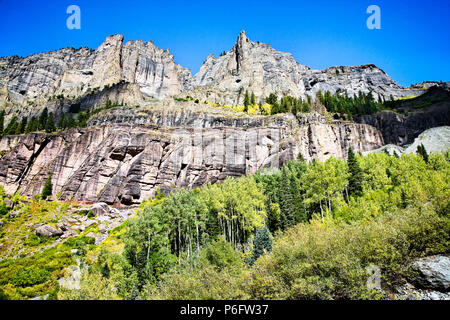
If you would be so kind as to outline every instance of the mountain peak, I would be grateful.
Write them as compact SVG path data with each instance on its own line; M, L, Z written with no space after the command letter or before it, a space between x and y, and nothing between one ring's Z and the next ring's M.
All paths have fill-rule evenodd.
M245 43L249 42L251 41L247 38L245 30L242 30L239 35L237 39L237 41L235 46L238 47L243 47Z

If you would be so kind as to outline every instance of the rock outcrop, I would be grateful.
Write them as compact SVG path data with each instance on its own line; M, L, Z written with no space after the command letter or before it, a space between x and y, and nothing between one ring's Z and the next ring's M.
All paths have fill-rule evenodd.
M314 98L319 90L342 93L346 91L350 95L356 94L360 91L364 93L372 92L376 98L388 99L422 94L425 89L417 88L412 88L405 90L394 81L382 70L373 65L332 67L322 70L314 70L295 61L291 54L278 51L266 44L250 41L243 30L234 47L224 55L216 58L210 54L192 80L193 91L187 92L192 96L217 103L236 105L243 103L245 91L254 92L258 103L271 93L305 98L307 94Z
M378 148L384 144L381 135L374 127L360 124L339 122L328 123L326 118L318 114L304 114L297 119L291 114L274 117L252 117L220 119L212 117L199 122L191 128L182 121L191 121L192 117L169 116L165 114L163 118L164 127L153 124L151 116L144 124L141 118L136 124L131 117L126 123L110 124L82 129L72 129L58 134L48 135L39 133L20 136L10 136L0 139L0 182L9 194L19 189L23 194L30 196L40 193L47 176L52 173L53 192L60 195L60 199L111 203L134 204L151 197L159 186L165 193L176 187L196 187L208 182L221 181L230 176L235 177L255 172L266 167L277 167L301 153L306 160L317 159L323 160L331 156L345 157L350 146L357 152Z
M19 117L38 115L45 106L59 118L60 113L67 112L71 105L80 104L83 109L102 105L108 100L129 105L147 105L153 102L152 98L161 99L173 96L185 97L189 95L207 101L234 105L243 104L245 90L255 93L258 103L271 93L305 98L307 94L314 98L318 90L334 93L347 91L349 95L372 92L376 98L388 99L406 96L415 96L424 92L425 84L406 89L401 87L382 70L373 65L366 65L354 67L343 66L333 67L322 70L314 70L295 61L291 54L278 51L266 44L250 41L243 30L231 51L219 57L209 56L194 77L189 70L176 64L169 50L158 49L153 42L131 41L123 43L124 37L120 35L109 36L96 50L67 48L25 57L8 57L0 58L0 107L6 111L7 120L11 118L13 113Z
M396 288L396 295L398 299L419 300L450 300L450 259L448 256L440 255L435 255L415 260L410 266L411 271L413 271L404 284Z
M38 113L45 105L52 111L62 104L60 99L66 99L73 103L79 99L120 83L130 83L130 93L123 94L114 101L132 104L143 101L143 97L138 95L134 88L138 88L140 93L148 97L163 98L176 94L189 88L191 74L189 70L175 64L174 59L168 50L159 49L152 42L130 41L124 44L122 35L114 35L109 37L101 44L97 50L66 48L56 51L32 55L25 58L15 57L0 58L0 102L8 115L13 110L17 110L19 115L28 116ZM54 98L59 95L59 99Z
M397 104L397 112L389 111L385 111L372 115L359 116L354 118L356 122L361 123L369 124L377 128L382 132L385 143L391 144L402 145L410 144L424 131L431 128L450 125L450 90L437 87L433 87L424 94L414 99L407 99Z

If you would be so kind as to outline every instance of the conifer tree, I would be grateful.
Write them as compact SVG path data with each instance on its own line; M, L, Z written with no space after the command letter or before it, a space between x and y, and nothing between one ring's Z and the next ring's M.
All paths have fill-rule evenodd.
M245 93L244 104L244 112L247 112L248 111L248 107L250 104L250 100L248 91L247 89Z
M54 118L53 113L50 113L46 122L45 127L45 131L48 133L54 132L55 130Z
M45 129L48 117L48 111L47 107L45 107L42 112L39 118L39 130L43 130Z
M417 146L417 153L422 156L422 157L427 164L429 161L429 156L424 145L423 144L423 143Z
M65 127L66 129L66 121L65 114L62 114L59 120L58 121L57 128L60 130L64 129Z
M33 116L28 123L25 129L25 133L29 133L37 131L39 126L39 122L37 118Z
M363 176L362 172L352 148L350 146L348 153L348 166L350 174L349 179L349 193L352 195L360 195L362 191L362 184Z
M265 225L263 228L257 230L255 236L254 241L254 245L252 255L250 259L250 264L252 264L262 255L266 252L268 252L267 253L272 251L272 237L269 230Z
M254 93L255 92L252 92L250 101L251 105L255 105L256 103L256 99Z
M13 116L8 125L5 131L5 132L7 135L11 135L20 134L20 125L17 121L17 116Z
M21 135L23 132L24 134L27 126L28 120L28 118L26 116L22 118L20 126L20 131Z
M41 196L43 200L45 200L50 196L52 195L52 174L51 172L47 178L42 191L42 195Z
M4 111L0 111L0 136L2 136L4 132Z

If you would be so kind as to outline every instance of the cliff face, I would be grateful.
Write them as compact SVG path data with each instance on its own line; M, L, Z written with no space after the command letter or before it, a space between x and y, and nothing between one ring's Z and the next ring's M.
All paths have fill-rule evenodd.
M305 115L297 119L292 115L265 119L266 126L260 126L259 120L249 120L242 127L239 119L231 120L231 126L220 126L218 118L213 117L200 122L194 128L180 127L188 117L172 122L165 119L176 119L176 114L171 117L162 117L165 127L155 125L151 116L144 125L141 118L130 118L127 124L112 124L84 129L73 129L55 135L33 134L21 136L5 137L0 140L0 184L4 186L7 192L14 192L18 189L27 196L40 193L46 178L51 172L55 195L59 193L60 199L129 204L138 203L152 195L158 187L167 192L173 188L183 186L196 187L208 182L220 181L229 176L241 176L268 167L277 167L301 153L306 160L317 159L323 160L331 156L345 157L350 145L357 151L366 151L383 146L382 137L376 129L367 125L337 122L329 125L321 115Z
M225 104L243 104L245 89L254 93L258 102L273 93L305 98L307 94L314 98L319 90L328 91L332 93L346 91L350 95L357 94L360 90L364 93L372 92L376 98L388 99L421 94L425 91L417 87L416 90L405 90L394 81L382 70L373 65L366 65L354 67L348 66L331 67L323 70L313 70L306 66L297 63L291 54L278 51L265 44L250 41L243 30L239 36L235 45L228 53L217 58L210 55L193 78L191 95L202 99Z
M450 123L450 91L446 85L440 87L436 86L430 89L424 94L416 98L397 102L396 108L397 112L388 111L384 112L380 112L374 115L367 115L355 117L355 121L373 126L380 130L383 136L385 143L400 145L410 144L424 131L431 128L443 126L448 126Z
M54 101L53 96L63 95L65 99L70 99L74 101L88 97L94 93L119 83L129 83L131 88L138 88L138 91L131 90L126 94L122 94L121 98L125 103L132 104L143 102L142 94L149 97L162 98L176 94L188 88L191 75L190 71L174 63L174 59L168 50L159 49L152 42L130 41L124 44L122 35L109 36L96 50L67 48L56 51L33 55L24 58L14 57L0 58L0 102L7 114L17 110L21 116L36 114L45 106L54 111L63 105L62 101Z
M305 98L307 94L314 98L318 90L334 93L347 91L349 95L372 92L374 97L387 99L420 94L424 92L424 85L408 90L403 89L383 71L372 64L355 67L333 67L323 70L314 70L295 61L291 54L278 51L265 44L249 40L244 32L241 32L234 47L226 54L217 58L210 55L201 67L199 72L193 77L188 69L175 64L174 58L168 50L159 49L153 42L131 41L123 43L124 37L120 35L109 36L96 50L66 48L50 52L32 55L25 58L15 57L0 58L0 107L5 110L8 120L13 112L20 117L36 115L46 106L57 116L68 109L72 103L80 103L86 108L100 104L111 98L113 102L123 102L129 105L146 105L154 99L163 99L174 96L185 97L189 95L202 100L233 105L242 104L246 89L255 94L258 103L271 93ZM111 87L121 91L119 95L112 92Z

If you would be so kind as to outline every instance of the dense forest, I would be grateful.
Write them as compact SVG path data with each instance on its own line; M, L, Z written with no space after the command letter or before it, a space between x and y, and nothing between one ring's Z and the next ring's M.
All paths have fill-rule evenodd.
M78 240L77 247L86 246L81 257L90 267L83 273L80 290L54 289L52 297L60 299L380 299L393 298L391 289L404 280L408 261L421 256L447 252L450 245L450 212L449 199L450 153L427 153L423 149L418 155L406 154L399 157L376 152L366 156L356 155L350 150L348 161L332 158L324 162L315 161L309 164L300 159L289 162L281 169L269 169L239 179L227 178L223 183L209 184L193 190L182 189L167 195L157 192L154 198L142 203L135 216L115 230L101 246L93 246L84 238ZM12 280L4 277L0 281L0 288L7 297L46 283L45 275L38 274L29 284L12 288L5 285ZM367 268L373 265L381 268L383 290L368 289L366 285ZM12 262L3 262L0 267L11 268ZM46 270L50 267L45 264L35 270ZM56 255L54 247L49 254Z

